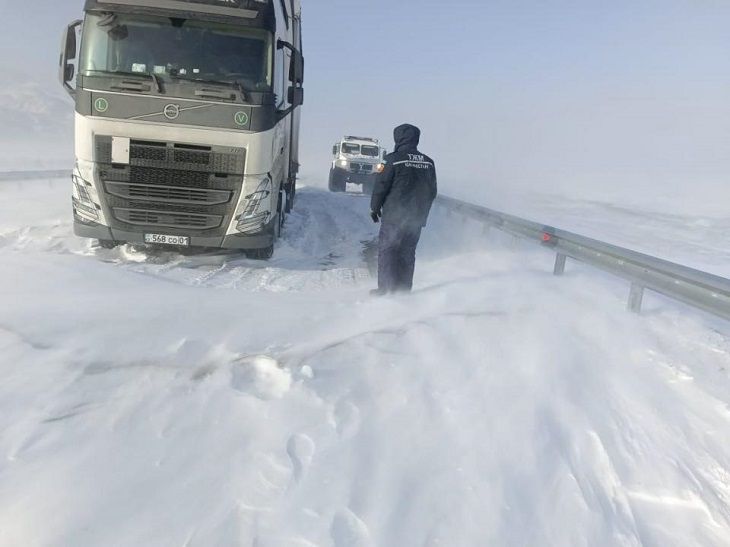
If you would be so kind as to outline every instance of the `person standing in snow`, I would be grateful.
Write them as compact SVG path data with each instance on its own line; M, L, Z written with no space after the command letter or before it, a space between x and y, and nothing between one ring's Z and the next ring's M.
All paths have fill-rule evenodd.
M378 288L371 292L377 296L395 292L408 292L412 289L417 247L422 229L426 224L433 202L437 195L437 179L434 161L418 150L421 131L408 123L394 128L395 151L385 157L376 181L371 201L371 217L376 224L382 220L379 237Z

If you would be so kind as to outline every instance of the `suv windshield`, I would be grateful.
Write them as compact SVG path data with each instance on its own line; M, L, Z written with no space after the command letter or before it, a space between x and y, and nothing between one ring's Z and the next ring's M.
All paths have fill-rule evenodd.
M342 154L356 155L360 154L360 145L356 144L347 143L343 143L342 146Z
M379 153L379 147L375 146L363 145L361 148L361 154L364 156L374 157L378 157Z
M156 75L162 78L178 77L186 79L215 80L227 82L239 82L249 89L265 91L271 89L272 69L272 35L266 31L204 21L163 17L120 14L89 14L84 24L83 41L80 63L80 73L87 76L102 73L138 73L142 75Z

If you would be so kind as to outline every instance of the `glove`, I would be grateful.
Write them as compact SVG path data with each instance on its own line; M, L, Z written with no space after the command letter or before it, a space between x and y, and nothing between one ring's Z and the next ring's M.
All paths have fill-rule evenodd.
M379 211L372 211L371 210L370 215L374 223L379 223L382 213Z

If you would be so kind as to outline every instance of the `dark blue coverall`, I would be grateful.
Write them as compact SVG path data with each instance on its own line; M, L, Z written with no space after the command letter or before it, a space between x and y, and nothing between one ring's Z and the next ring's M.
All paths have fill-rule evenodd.
M420 130L413 125L405 124L394 129L395 151L385 157L384 166L377 179L371 201L371 215L376 222L382 218L379 240L378 284L377 294L412 290L417 247L422 229L426 224L433 202L437 195L437 179L434 161L419 151Z

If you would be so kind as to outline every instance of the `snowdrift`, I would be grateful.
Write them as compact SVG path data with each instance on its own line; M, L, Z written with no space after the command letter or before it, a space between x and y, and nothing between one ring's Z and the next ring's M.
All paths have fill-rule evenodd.
M141 248L99 249L72 236L67 181L28 181L0 184L0 546L308 546L363 547L521 545L723 545L730 542L730 341L719 323L656 298L642 318L624 313L625 284L574 266L562 280L551 277L552 259L542 251L496 235L485 241L479 227L437 214L423 237L414 295L380 299L368 298L373 237L366 199L305 188L274 261L260 264L233 253L192 253L185 256Z

